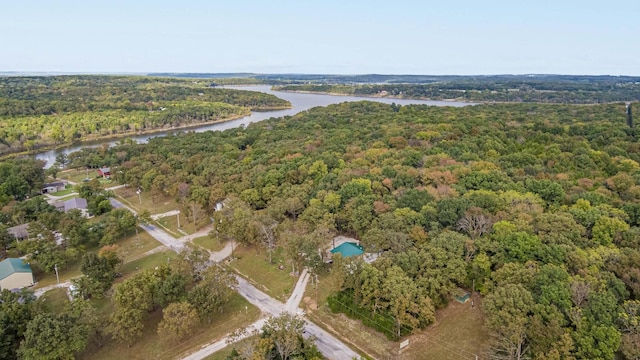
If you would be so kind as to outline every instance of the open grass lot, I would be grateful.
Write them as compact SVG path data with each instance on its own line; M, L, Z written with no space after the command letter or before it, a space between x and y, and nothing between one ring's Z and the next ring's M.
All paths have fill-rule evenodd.
M176 253L172 251L167 250L161 252L155 253L133 261L123 264L121 268L121 271L125 278L136 273L145 269L150 269L160 265L165 264L169 262L173 259L177 257Z
M144 336L130 347L124 344L109 340L100 348L92 344L83 353L79 354L78 359L115 360L125 359L129 360L146 359L176 359L188 354L206 344L213 342L238 328L244 327L256 321L260 315L260 311L239 295L234 295L233 299L225 308L223 312L212 317L210 324L206 322L197 327L191 337L179 343L163 340L157 334L156 329L162 315L161 311L156 311L150 314L145 323ZM249 311L244 311L246 306Z
M207 236L204 236L193 239L193 243L206 249L213 252L221 251L224 248L225 244L224 242L218 240L214 237Z
M79 259L73 263L68 265L64 268L59 268L59 279L61 283L70 279L81 275L80 267L81 263ZM55 284L57 283L55 272L51 273L43 273L35 276L36 284L34 288L39 288Z
M436 323L410 337L411 344L402 353L403 358L412 359L433 359L452 360L465 359L474 360L477 354L479 359L486 359L485 354L488 348L489 332L484 326L484 315L481 309L481 298L475 295L475 307L472 308L470 300L463 305L455 301L450 302L448 307L438 311L436 315Z
M273 263L269 263L267 256L264 250L256 251L256 247L252 246L238 246L234 251L234 255L237 259L230 263L230 267L253 282L256 287L277 299L281 301L285 301L293 289L298 278L289 274L290 268L285 265L284 270L279 270L278 267L282 258L280 254L281 250L274 252Z
M134 233L124 239L117 242L117 243L120 248L120 252L124 262L128 262L137 259L143 254L157 247L163 245L145 231L140 230L138 236Z
M67 180L78 183L82 183L83 179L87 178L94 179L97 175L97 169L67 169L62 171L57 174L57 178Z
M173 233L178 234L178 237L184 236L186 234L190 235L196 232L193 222L189 222L184 215L183 213L179 214L180 218L180 227L178 227L178 223L177 216L175 215L161 218L157 220L157 223L163 227L163 228L168 229ZM202 221L198 223L198 230L210 223L206 221Z
M139 197L136 192L136 188L130 186L118 189L114 191L118 198L118 200L124 200L123 202L137 211L148 210L150 214L158 214L178 209L178 205L173 197L167 196L154 196L149 192L142 192ZM141 199L143 203L139 203Z
M135 259L140 262L144 263L143 259L137 259L140 255L161 245L158 241L152 238L149 234L144 231L140 231L138 235L134 233L116 243L120 247L125 263L131 259ZM59 267L59 274L60 282L63 282L82 274L80 270L81 263L81 259L80 259L64 267ZM35 276L37 283L34 288L38 288L55 284L57 281L55 273L43 273ZM99 247L94 246L87 249L88 252L95 252L99 250ZM154 264L155 259L149 261ZM123 267L125 269L126 263Z
M43 305L50 310L56 313L61 313L64 309L69 303L69 300L67 296L66 288L55 288L44 293L40 299Z

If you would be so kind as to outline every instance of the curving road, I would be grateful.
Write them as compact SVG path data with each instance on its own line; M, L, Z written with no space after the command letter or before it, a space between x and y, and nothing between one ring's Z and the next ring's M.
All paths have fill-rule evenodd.
M257 307L264 313L273 316L277 316L284 312L296 313L309 279L309 274L304 270L300 277L286 305L280 302L253 286L245 279L236 274L237 283L236 290L251 303ZM322 328L306 320L305 331L316 338L316 344L319 350L326 357L333 360L348 360L360 358L360 356L341 341ZM185 247L184 242L191 240L194 236L186 236L180 239L176 239L161 229L153 225L148 224L139 226L146 231L154 238L175 252L179 252ZM199 360L225 347L230 339L226 337L193 353L182 359L189 360ZM230 255L234 245L231 241L222 251L212 253L210 259L216 262L220 262ZM116 208L126 208L135 214L134 210L114 199L110 199L112 204ZM258 329L263 325L264 317L253 324Z

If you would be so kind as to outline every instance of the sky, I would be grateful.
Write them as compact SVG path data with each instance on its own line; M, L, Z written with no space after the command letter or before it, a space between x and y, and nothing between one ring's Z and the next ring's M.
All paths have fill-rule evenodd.
M142 73L155 72L184 72L207 73L234 72L272 73L473 75L478 74L551 74L640 75L640 20L640 0L581 1L567 0L483 0L431 1L387 0L225 0L187 0L177 1L155 0L85 0L79 1L35 0L0 0L0 72Z

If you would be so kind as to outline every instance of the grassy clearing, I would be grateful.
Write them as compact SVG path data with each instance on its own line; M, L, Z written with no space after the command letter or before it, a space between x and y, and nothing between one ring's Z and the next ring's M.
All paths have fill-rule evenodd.
M66 281L70 279L81 275L80 267L81 263L79 260L71 264L68 264L66 268L60 268L58 270L60 282ZM39 288L47 286L56 284L57 282L55 273L43 273L36 276L37 283L34 288Z
M162 340L155 331L162 315L160 310L151 313L145 322L144 336L130 347L110 340L101 347L91 346L76 358L81 359L112 360L121 359L137 360L142 359L173 359L180 358L199 348L203 345L214 341L239 328L245 327L259 319L260 311L240 296L236 294L232 300L225 308L223 312L212 317L211 323L206 322L198 326L191 337L179 343Z
M85 178L94 179L97 175L97 169L69 169L61 171L57 174L57 178L67 180L78 183L82 183Z
M184 215L185 214L180 213L180 227L178 227L178 220L176 215L161 218L157 220L157 223L163 227L166 228L179 235L179 237L184 236L186 232L186 234L192 234L196 232L193 222L189 222ZM198 230L203 226L207 224L206 222L201 222L197 225L199 225Z
M245 277L253 281L255 286L275 298L285 302L295 285L297 278L289 274L289 267L285 266L283 270L277 268L283 262L282 249L280 248L273 254L273 263L270 264L264 251L257 253L256 247L250 246L240 246L234 250L234 255L237 259L230 263L231 267Z
M214 237L207 236L204 236L193 239L193 243L206 249L213 252L217 252L222 250L224 248L225 244Z
M125 263L129 259L134 259L144 253L161 245L161 244L144 231L141 231L137 237L135 233L117 242L121 249ZM82 274L80 269L81 263L81 258L76 261L69 264L64 268L59 268L59 274L60 282L66 281L72 278L80 276ZM35 276L37 283L34 288L40 288L46 286L52 285L57 283L57 281L55 273L43 273ZM87 252L97 252L100 248L96 246L91 246L93 247L87 248Z
M484 315L481 309L481 299L476 295L474 308L469 300L465 305L452 300L447 308L439 310L436 315L436 323L417 333L411 337L411 344L403 353L403 358L418 359L441 359L445 360L462 359L474 360L476 353L481 360L488 347L489 334L484 325Z
M157 266L168 263L173 259L177 257L177 255L175 252L167 250L146 256L142 258L123 264L121 268L121 271L125 278L136 273L145 269L155 268Z
M69 300L67 296L66 288L55 288L44 293L40 299L44 306L50 310L56 313L61 313L64 309L69 303Z
M177 209L178 205L173 197L167 196L152 196L151 192L142 192L139 197L136 191L137 189L133 187L126 187L124 188L116 189L115 194L122 199L124 199L126 204L138 211L148 210L150 214L157 214L166 212ZM142 203L139 203L141 199Z
M156 240L150 235L145 231L140 230L138 236L135 233L122 240L117 242L119 246L124 262L127 262L131 259L137 259L141 255L157 247L163 245Z

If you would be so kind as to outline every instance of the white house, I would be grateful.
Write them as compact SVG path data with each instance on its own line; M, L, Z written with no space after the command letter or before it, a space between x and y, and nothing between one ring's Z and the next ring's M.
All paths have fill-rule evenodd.
M29 265L24 263L22 259L14 258L8 258L1 262L0 263L0 289L9 289L7 290L26 287L34 285L34 280L32 271Z

